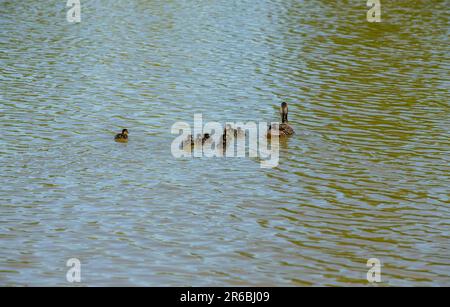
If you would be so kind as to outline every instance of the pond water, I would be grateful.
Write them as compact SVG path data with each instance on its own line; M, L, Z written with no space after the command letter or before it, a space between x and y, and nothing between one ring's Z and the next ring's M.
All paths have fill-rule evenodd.
M378 258L382 264L382 285L409 286L450 286L449 103L450 74L448 1L382 1L382 22L368 23L366 1L231 0L193 1L99 0L81 1L81 23L71 24L66 21L66 1L0 1L0 285L66 285L67 259L76 258L82 262L82 286L323 286L366 285L367 259ZM290 122L298 133L281 144L279 167L263 169L255 158L173 158L170 149L175 136L170 129L176 121L192 122L195 113L202 113L204 121L277 121L280 102L289 102ZM131 131L129 144L116 144L112 137L124 127Z

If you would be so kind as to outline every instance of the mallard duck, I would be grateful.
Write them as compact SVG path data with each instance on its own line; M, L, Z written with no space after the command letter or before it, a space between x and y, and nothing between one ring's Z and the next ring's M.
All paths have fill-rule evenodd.
M123 129L122 132L122 133L117 134L115 137L115 141L118 142L124 143L128 142L128 135L129 133L127 129Z
M282 122L283 123L269 126L268 137L270 137L276 133L275 131L278 130L278 136L289 136L294 134L295 132L293 128L289 125L288 120L288 106L286 102L282 102L280 109L280 113Z

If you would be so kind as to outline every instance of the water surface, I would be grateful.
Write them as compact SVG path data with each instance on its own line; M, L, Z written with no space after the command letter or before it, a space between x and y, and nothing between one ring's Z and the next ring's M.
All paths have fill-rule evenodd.
M243 286L366 285L367 259L375 257L382 261L382 285L411 286L450 286L449 127L449 1L382 1L382 23L373 24L366 22L366 1L224 0L204 1L82 0L82 23L67 23L65 1L0 1L0 285L66 285L66 260L77 257L82 263L82 286ZM298 133L281 146L280 165L273 169L261 169L258 159L174 159L170 152L172 125L177 121L192 122L194 113L202 113L205 121L278 121L278 105L283 101L290 103L290 121ZM114 143L111 138L124 127L129 128L131 140L127 145Z

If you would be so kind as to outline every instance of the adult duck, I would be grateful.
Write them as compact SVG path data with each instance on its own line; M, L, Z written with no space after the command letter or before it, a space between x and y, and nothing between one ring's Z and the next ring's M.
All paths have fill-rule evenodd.
M282 123L269 126L268 134L268 138L274 135L283 136L289 136L294 134L295 132L293 128L289 125L288 120L288 106L286 102L281 103L280 111L281 119Z

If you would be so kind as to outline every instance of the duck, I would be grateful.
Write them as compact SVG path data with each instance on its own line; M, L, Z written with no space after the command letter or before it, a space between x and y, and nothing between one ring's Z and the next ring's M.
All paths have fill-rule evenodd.
M115 141L118 142L124 143L128 142L128 135L129 133L127 129L123 129L122 132L122 133L117 134L115 137Z
M280 111L281 119L282 123L280 124L271 125L269 126L268 135L269 138L276 133L274 130L278 130L278 136L289 136L295 134L295 132L293 128L288 122L288 105L285 101L281 104Z

